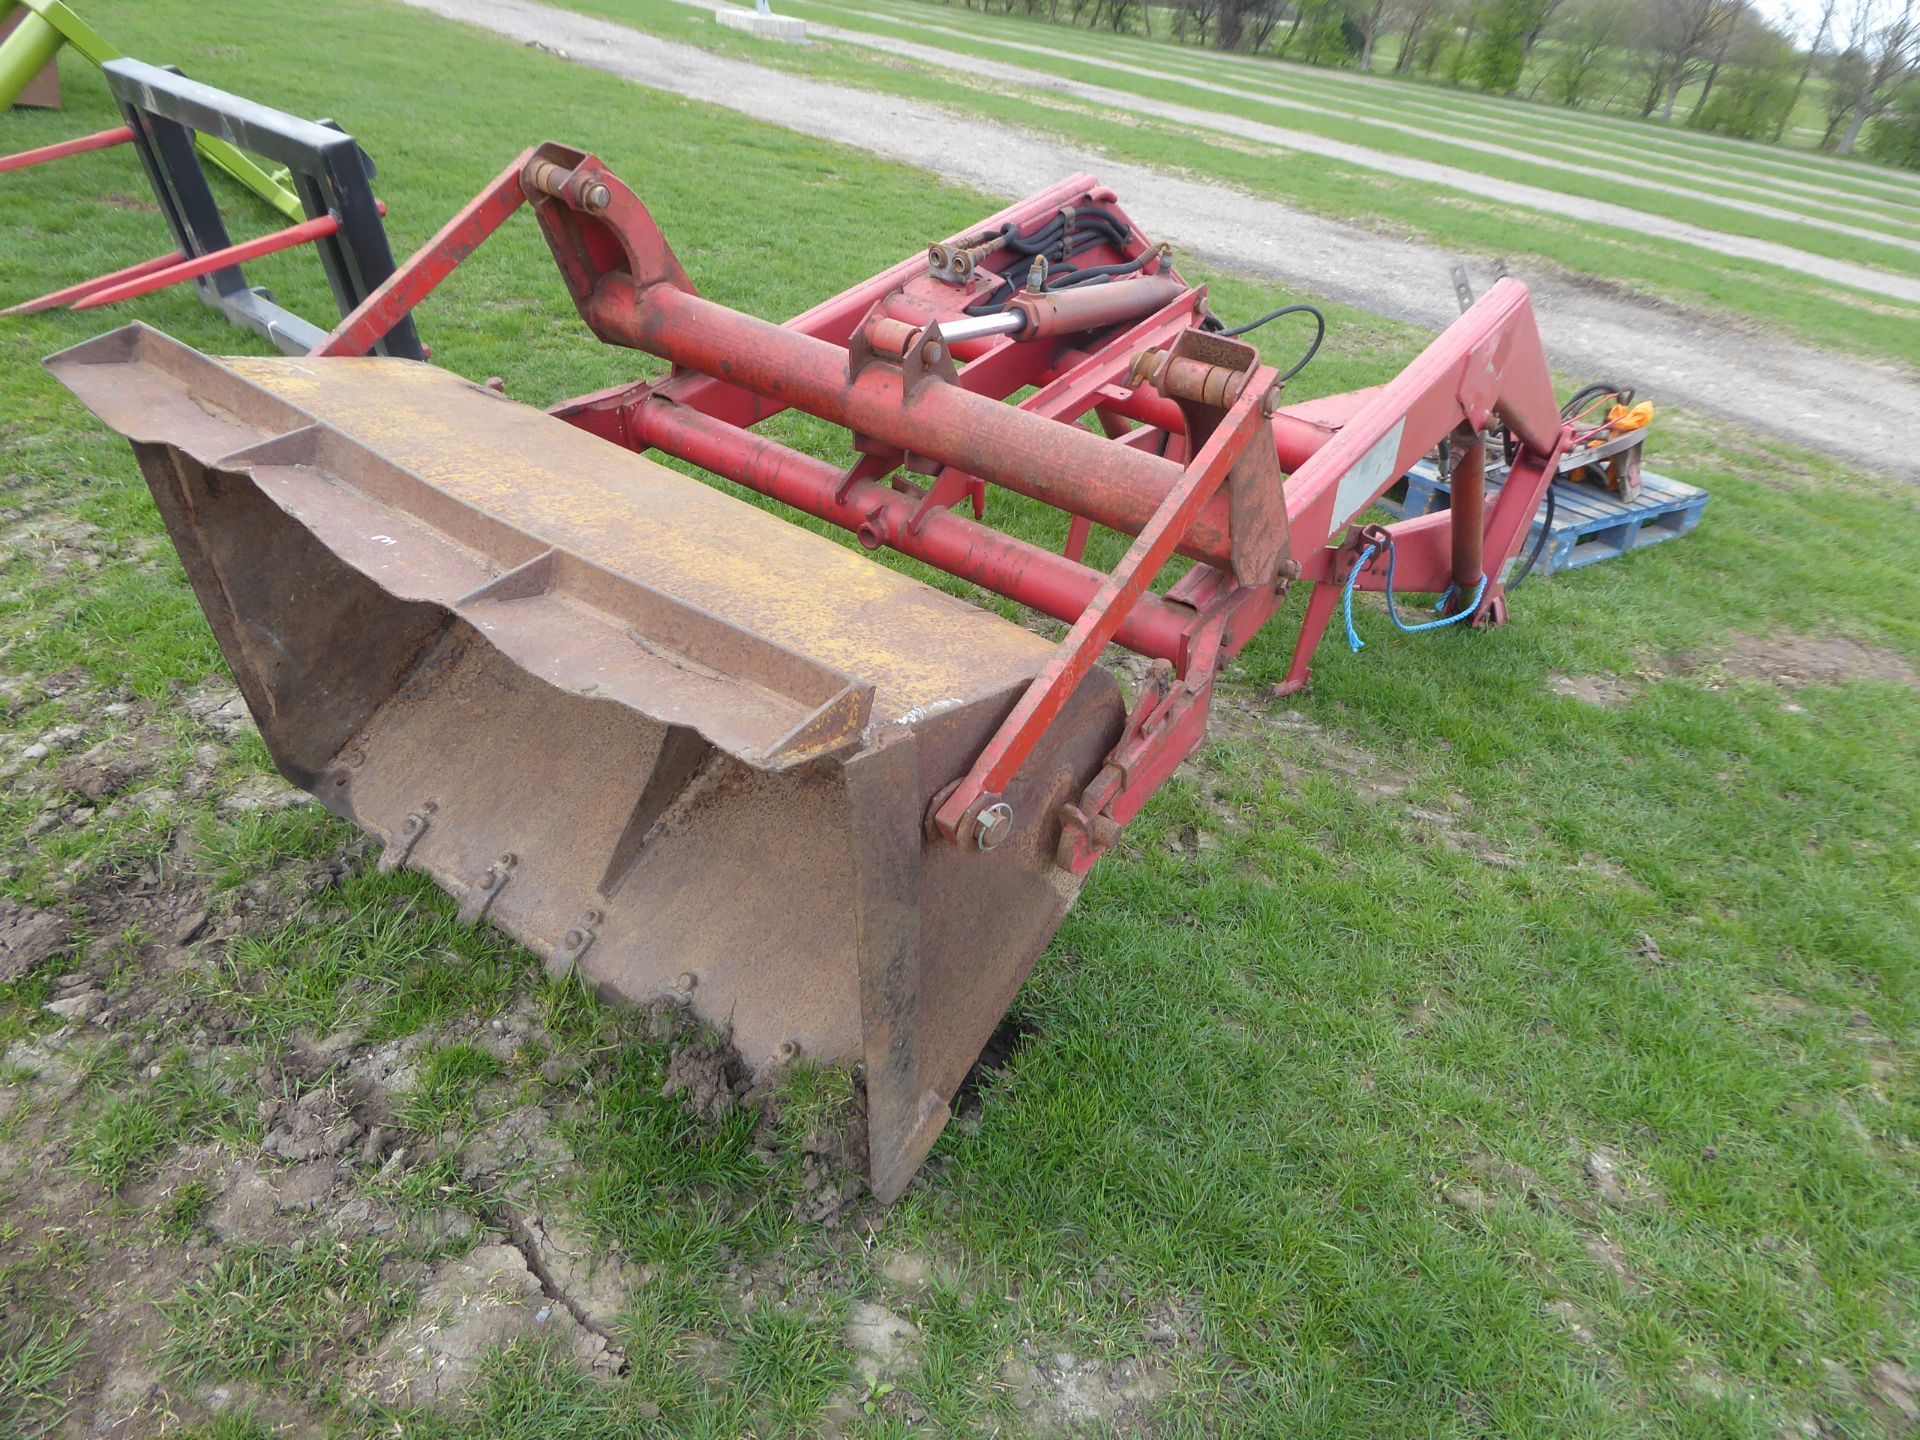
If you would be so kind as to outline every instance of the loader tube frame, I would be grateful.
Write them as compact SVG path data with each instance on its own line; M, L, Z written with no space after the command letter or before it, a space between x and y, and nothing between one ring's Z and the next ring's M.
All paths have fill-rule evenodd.
M1569 443L1525 285L1504 277L1389 385L1286 408L1276 375L1252 346L1213 334L1204 288L1188 286L1092 176L1076 175L779 327L701 298L642 202L593 155L551 143L525 152L314 353L354 355L441 282L523 203L531 203L582 318L599 338L671 361L673 375L568 401L551 413L632 450L659 449L854 531L868 548L893 547L1072 625L1057 654L931 819L941 836L964 848L990 849L1027 818L1009 814L1004 792L1109 642L1157 660L1107 767L1064 816L1060 864L1083 874L1204 737L1214 675L1275 613L1296 581L1312 591L1283 693L1301 688L1345 582L1372 543L1355 588L1385 590L1389 534L1400 590L1443 594L1450 612L1478 596L1467 622L1481 628L1506 620L1505 578ZM1109 300L1094 326L975 335L978 306L1016 256L1005 238L1092 213L1114 216L1127 241L1080 257L1119 269L1106 288L1139 287L1133 312ZM1452 439L1452 510L1383 527L1352 525L1411 465ZM1065 555L1054 557L978 523L989 483L1058 507L1072 517ZM864 458L844 474L750 430L789 406L846 427ZM1093 524L1134 538L1109 575L1080 563ZM1505 485L1487 505L1485 437L1500 426L1514 446ZM1197 563L1161 596L1151 584L1176 553ZM962 501L974 506L975 521L950 513Z
M309 228L322 221L327 232L311 238L341 315L350 313L395 272L394 260L372 184L376 169L354 138L329 123L304 120L138 60L116 59L101 65L183 260L189 262L229 249L233 245L196 149L196 136L205 133L286 167ZM236 325L262 335L285 354L309 354L328 333L274 301L269 291L250 285L238 263L193 279L200 298ZM401 317L368 347L376 353L418 360L426 357L411 318Z

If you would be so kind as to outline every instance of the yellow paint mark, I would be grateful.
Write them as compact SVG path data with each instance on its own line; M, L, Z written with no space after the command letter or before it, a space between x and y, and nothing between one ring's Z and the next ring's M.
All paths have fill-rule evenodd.
M875 719L888 720L940 702L998 692L1035 674L1054 649L1046 640L699 482L431 366L381 359L290 360L234 357L226 365L444 493L558 549L694 604L814 660L875 686Z

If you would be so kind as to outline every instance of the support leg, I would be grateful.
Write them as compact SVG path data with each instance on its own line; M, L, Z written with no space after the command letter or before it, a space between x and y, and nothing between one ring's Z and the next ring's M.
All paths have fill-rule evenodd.
M1332 615L1340 593L1340 587L1329 580L1313 584L1288 675L1271 693L1280 697L1290 696L1304 689L1311 680L1311 662Z

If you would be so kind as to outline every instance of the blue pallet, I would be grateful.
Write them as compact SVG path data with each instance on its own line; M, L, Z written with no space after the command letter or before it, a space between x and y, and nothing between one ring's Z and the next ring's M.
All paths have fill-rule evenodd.
M1710 496L1706 490L1651 472L1644 472L1641 494L1632 502L1590 486L1556 480L1553 532L1534 570L1541 575L1587 566L1688 534L1699 522ZM1448 486L1429 463L1416 467L1377 504L1402 519L1413 518L1449 508ZM1518 551L1523 560L1539 535L1540 521L1537 516L1527 540ZM1489 506L1502 482L1488 477Z

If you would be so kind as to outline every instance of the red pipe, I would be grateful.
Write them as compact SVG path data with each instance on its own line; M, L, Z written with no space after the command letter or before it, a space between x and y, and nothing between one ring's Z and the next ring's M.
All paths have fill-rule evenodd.
M1272 416L1271 427L1282 470L1291 474L1338 434L1337 429L1289 414L1284 409ZM1177 404L1149 386L1143 385L1130 389L1123 399L1102 398L1101 407L1129 419L1176 434L1185 434L1185 419Z
M600 337L658 356L843 426L1131 535L1144 530L1183 476L1183 466L933 379L906 397L899 368L873 363L848 380L848 352L839 346L748 316L662 283L637 292L626 273L612 273L600 280L589 307L589 324ZM1216 495L1180 539L1180 552L1223 567L1231 563L1226 499Z
M230 267L337 234L341 223L333 215L323 215L269 234L190 259L173 267L130 280L88 296L71 307L78 313L135 298ZM382 216L387 212L383 203L376 202Z
M444 227L359 304L311 353L315 356L365 356L526 201L519 174L533 152L528 149L456 215Z
M184 257L180 252L173 252L65 288L19 304L0 312L1 315L32 314L55 308L113 286L125 280L167 269L182 262Z
M635 404L628 412L627 443L636 449L657 448L816 516L878 542L1070 624L1076 622L1108 578L1102 573L944 510L929 511L915 530L912 521L919 501L872 480L855 483L844 502L835 497L844 477L834 466L683 405L656 399ZM1196 620L1193 610L1147 595L1129 613L1116 638L1138 653L1183 665L1187 630Z
M134 139L133 131L127 126L108 130L5 156L0 156L0 173L23 169L78 154L109 148L130 142Z
M1450 487L1451 580L1454 588L1452 608L1463 608L1473 603L1483 572L1486 435L1472 432L1458 438L1464 442L1452 471Z

